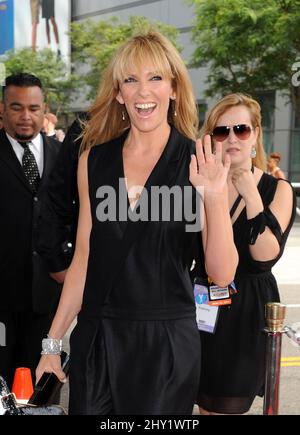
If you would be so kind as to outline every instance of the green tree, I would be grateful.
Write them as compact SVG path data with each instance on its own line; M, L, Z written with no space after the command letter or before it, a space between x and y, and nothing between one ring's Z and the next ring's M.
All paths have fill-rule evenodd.
M60 59L49 49L44 49L39 51L33 52L31 48L26 48L18 50L6 52L2 60L5 64L6 76L23 72L31 73L39 77L43 83L45 98L47 105L52 111L61 112L67 112L72 99L75 95L71 95L76 87L77 76L69 74L65 63Z
M72 23L70 32L73 50L72 54L73 60L82 72L82 81L88 88L88 98L93 99L95 98L103 70L105 69L115 50L128 38L137 33L146 29L155 27L171 40L179 48L176 40L178 33L177 28L160 23L152 23L143 17L130 17L129 23L120 23L119 18L113 17L111 19L97 22L90 20L78 23Z
M300 103L300 86L294 86L292 78L295 68L295 63L300 54L300 0L250 0L197 0L189 0L195 11L195 25L193 31L193 37L196 47L193 57L193 62L196 67L208 63L209 71L207 96L238 91L249 93L253 95L262 90L281 90L286 92L289 96L295 109L299 111Z

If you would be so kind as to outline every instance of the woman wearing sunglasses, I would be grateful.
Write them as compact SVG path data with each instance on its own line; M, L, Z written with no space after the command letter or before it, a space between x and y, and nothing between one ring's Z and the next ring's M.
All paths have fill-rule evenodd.
M264 363L265 351L265 335L263 331L265 324L264 306L268 302L279 302L279 294L277 285L271 269L281 256L295 216L295 199L291 185L283 180L278 180L265 173L266 161L262 138L261 113L259 104L248 96L238 93L225 96L210 111L203 127L202 134L211 134L214 143L221 142L223 159L229 154L231 159L231 166L228 178L229 204L235 242L239 255L239 263L232 288L231 304L220 306L214 334L201 331L202 357L201 378L198 405L202 414L220 413L225 414L241 414L248 411L256 395L263 396L265 367ZM205 277L205 272L197 266L195 272Z

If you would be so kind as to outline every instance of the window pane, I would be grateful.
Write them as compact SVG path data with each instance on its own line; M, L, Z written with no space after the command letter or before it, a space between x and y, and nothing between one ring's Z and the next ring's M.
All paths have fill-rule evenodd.
M300 129L300 111L297 111L297 113L295 113L294 118L294 126L296 129Z
M274 139L273 141L274 135L274 131L272 130L267 129L263 128L263 142L265 151L268 156L273 150L274 152L273 147Z
M270 91L268 92L262 92L257 94L256 97L261 107L262 122L263 132L263 140L265 151L267 155L273 151L274 135L274 121L275 99L275 91Z
M290 163L290 172L289 177L291 181L298 182L300 181L300 110L294 111L293 118L293 128L291 132L291 142Z

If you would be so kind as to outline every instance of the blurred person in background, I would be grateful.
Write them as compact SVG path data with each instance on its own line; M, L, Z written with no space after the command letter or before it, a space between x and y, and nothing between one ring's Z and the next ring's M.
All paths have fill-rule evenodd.
M37 28L39 23L40 11L40 0L30 0L31 17L32 25L32 48L35 52L36 49L37 35Z
M279 163L281 159L281 154L277 152L274 152L270 154L267 162L267 168L268 174L269 174L278 179L286 179L286 177L283 171L281 169L280 170Z
M39 223L39 233L38 248L40 253L46 260L48 269L51 277L61 283L63 282L68 268L72 259L74 253L79 210L79 203L77 183L77 172L83 121L87 119L87 114L84 113L77 117L67 132L50 176L44 205Z
M55 4L54 0L42 0L42 18L45 18L46 22L46 32L48 44L48 48L51 48L51 36L50 25L49 21L51 21L52 26L55 39L57 55L61 57L61 52L59 46L59 36L58 27L55 18Z
M47 136L57 140L61 143L63 141L65 136L63 131L60 129L57 130L56 127L58 120L56 116L53 113L47 112L44 117L43 128L44 131Z

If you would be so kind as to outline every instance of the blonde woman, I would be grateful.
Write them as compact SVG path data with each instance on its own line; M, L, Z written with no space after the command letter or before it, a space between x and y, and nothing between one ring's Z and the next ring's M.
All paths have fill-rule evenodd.
M189 272L191 261L200 242L199 228L187 232L188 219L184 216L178 218L179 207L167 199L163 203L162 214L155 215L158 205L150 194L153 188L175 189L179 195L187 190L186 204L196 205L196 186L203 186L206 224L203 239L206 255L206 270L220 285L231 280L235 272L237 257L228 210L226 180L230 164L230 157L222 164L220 145L214 156L208 136L204 141L205 155L200 140L192 158L198 120L195 102L188 73L178 53L167 39L154 30L131 38L119 49L108 67L85 129L78 173L80 211L75 254L66 278L59 306L48 337L43 343L43 355L37 370L38 379L44 371L55 372L60 379L64 379L59 362L60 341L78 312L78 322L71 336L70 414L191 414L197 395L200 365L199 335L195 319L195 306ZM162 219L165 211L170 212L170 218ZM213 249L218 244L218 253Z
M208 113L203 129L203 134L211 134L214 141L221 141L223 160L229 155L232 160L228 178L229 204L235 243L240 257L232 289L236 288L237 293L232 295L232 304L219 308L219 316L214 335L201 331L202 356L200 390L198 401L202 414L218 413L229 414L240 414L248 411L256 395L263 395L265 367L265 335L263 331L265 324L264 306L268 302L279 301L279 294L276 282L271 269L281 256L295 216L295 200L291 185L283 180L278 180L265 173L266 165L262 137L261 114L259 103L247 95L238 93L224 96ZM200 262L200 266L194 272L206 276Z

